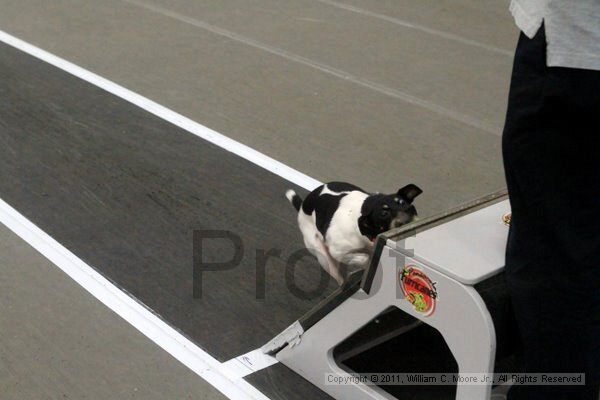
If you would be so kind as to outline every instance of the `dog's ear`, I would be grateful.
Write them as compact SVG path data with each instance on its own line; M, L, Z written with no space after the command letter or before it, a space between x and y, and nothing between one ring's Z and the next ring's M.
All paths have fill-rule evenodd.
M419 195L424 192L419 188L419 187L413 184L409 184L398 190L397 194L401 197L408 201L410 203Z

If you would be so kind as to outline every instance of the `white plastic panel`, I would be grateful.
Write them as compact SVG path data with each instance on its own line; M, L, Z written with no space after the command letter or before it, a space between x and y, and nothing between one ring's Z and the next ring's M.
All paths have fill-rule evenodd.
M508 227L501 218L510 211L509 201L505 200L420 233L404 240L404 249L413 249L416 258L445 274L463 283L472 285L499 272L504 267L506 242L508 235Z

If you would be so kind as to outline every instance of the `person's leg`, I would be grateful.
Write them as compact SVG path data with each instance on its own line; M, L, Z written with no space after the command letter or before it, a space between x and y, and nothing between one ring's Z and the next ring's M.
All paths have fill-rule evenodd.
M600 88L600 72L545 67L545 41L543 26L533 40L521 35L515 56L506 123L503 138L503 152L506 176L512 210L512 217L506 256L506 277L523 345L524 365L526 372L585 372L588 386L519 386L510 391L510 399L597 399L600 370L600 251Z

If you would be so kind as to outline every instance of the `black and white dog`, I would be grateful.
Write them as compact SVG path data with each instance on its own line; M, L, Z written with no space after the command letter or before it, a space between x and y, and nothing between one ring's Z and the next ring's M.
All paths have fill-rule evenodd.
M323 268L341 285L344 279L340 270L340 263L359 266L366 266L370 259L374 240L378 234L412 221L418 213L411 202L423 191L414 184L406 185L394 194L371 194L349 183L337 182L330 182L319 187L310 193L304 201L292 190L286 191L286 196L298 212L298 224L303 236L305 245L310 252L315 255Z

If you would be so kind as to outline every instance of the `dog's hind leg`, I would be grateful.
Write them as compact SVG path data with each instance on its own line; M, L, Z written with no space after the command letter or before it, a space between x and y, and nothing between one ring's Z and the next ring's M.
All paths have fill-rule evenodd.
M322 268L332 276L338 283L340 285L345 281L340 271L339 264L336 260L332 258L324 241L322 236L315 226L314 220L314 216L310 216L300 211L298 215L298 223L303 236L305 246L317 259Z
M336 280L339 285L343 285L344 279L340 271L339 263L334 259L331 256L326 246L320 238L316 235L312 237L310 241L305 239L305 245L308 250L316 257L319 263L326 272L332 277Z
M338 262L331 256L326 246L321 239L316 239L314 242L316 249L320 254L321 257L317 257L321 265L337 282L340 286L344 283L344 278L340 270L340 266Z

